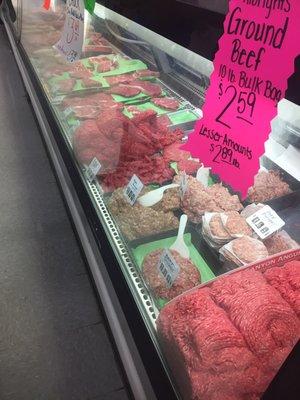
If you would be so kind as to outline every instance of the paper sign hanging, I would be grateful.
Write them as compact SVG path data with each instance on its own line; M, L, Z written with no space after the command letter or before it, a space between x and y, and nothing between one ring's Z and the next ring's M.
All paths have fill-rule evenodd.
M259 158L264 152L264 144L271 130L270 123L277 113L277 104L284 97L287 86L287 80L294 71L294 59L300 52L300 0L269 1L261 0L230 0L229 10L224 23L224 33L219 42L219 49L215 56L213 73L203 109L203 118L197 122L195 129L182 149L190 151L193 157L198 158L224 181L241 193L243 198L246 197L248 188L253 184L254 177L259 169Z
M43 7L44 8L47 10L49 10L50 6L51 0L44 0Z
M58 43L56 43L54 47L59 50L68 62L73 62L80 59L81 55L84 37L84 0L67 0L66 5L66 19L64 25L62 35Z

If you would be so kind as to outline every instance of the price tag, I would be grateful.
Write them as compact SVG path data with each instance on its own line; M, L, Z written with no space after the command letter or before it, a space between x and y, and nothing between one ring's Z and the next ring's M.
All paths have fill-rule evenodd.
M179 190L181 199L183 198L188 186L188 178L186 173L184 171L184 173L180 175L180 183Z
M74 122L70 128L70 132L73 133L75 133L76 129L80 126L80 122L79 121L75 121L77 122Z
M86 172L87 179L91 182L94 180L99 171L101 167L101 165L97 158L95 157L94 157L87 169Z
M266 205L246 219L247 222L250 226L257 234L261 239L265 239L283 227L286 224L270 206Z
M163 252L161 257L157 266L157 268L161 276L165 279L167 287L170 288L174 283L180 272L180 268L179 266L174 259L169 251L170 250L165 249Z
M133 175L130 181L124 191L124 194L127 199L128 202L132 205L135 203L140 193L144 186L140 179L135 175Z
M64 26L62 34L60 39L54 46L64 57L68 62L73 62L80 59L82 50L84 35L84 0L67 0L66 5L66 17Z

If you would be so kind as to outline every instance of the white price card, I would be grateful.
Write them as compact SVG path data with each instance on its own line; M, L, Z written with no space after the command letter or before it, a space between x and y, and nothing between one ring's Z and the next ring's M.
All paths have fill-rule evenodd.
M132 205L135 203L140 193L144 186L140 179L135 175L133 175L127 186L124 191L124 194L127 199L128 202Z
M170 250L165 249L162 254L158 263L157 268L161 276L165 279L167 287L170 288L174 283L180 272L180 268L179 266L174 259L169 251Z
M89 182L92 182L95 178L99 171L101 167L101 165L97 158L95 156L89 165L86 171L86 175Z
M84 0L66 0L66 17L61 37L60 39L54 46L64 57L68 62L73 62L77 60L81 57L83 43L84 37Z
M283 227L286 224L270 206L266 205L246 219L247 222L250 226L261 239L265 239Z
M184 171L184 173L180 175L180 185L179 190L181 199L183 198L188 186L188 177L186 173Z

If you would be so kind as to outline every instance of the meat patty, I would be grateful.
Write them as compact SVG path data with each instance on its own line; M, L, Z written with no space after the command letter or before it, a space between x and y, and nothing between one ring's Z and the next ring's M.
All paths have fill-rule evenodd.
M245 264L248 264L268 257L268 252L264 244L260 241L256 239L247 236L243 236L243 237L235 239L231 242L232 250L233 254Z
M236 211L230 211L232 212L227 212L223 219L222 219L224 226L225 230L233 237L238 236L250 236L254 233L253 232L249 225L247 224L246 219L242 216Z
M211 218L209 223L209 227L212 234L214 236L218 238L226 239L230 239L231 236L230 236L229 232L225 229L222 221L221 216L219 213L215 213Z
M195 265L191 261L180 256L180 254L173 250L169 250L172 256L180 268L180 271L172 286L168 288L165 280L159 272L157 267L163 250L156 250L145 257L142 268L142 274L147 284L151 289L156 297L170 300L183 292L192 288L201 282L201 277L199 272Z
M173 98L164 97L162 98L152 98L152 100L151 101L157 106L165 109L174 111L178 109L180 104L179 101Z

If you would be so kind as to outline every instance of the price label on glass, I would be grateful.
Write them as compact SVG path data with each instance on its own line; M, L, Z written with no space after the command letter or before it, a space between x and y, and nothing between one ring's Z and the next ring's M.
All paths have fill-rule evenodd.
M66 5L66 17L64 26L62 34L60 40L56 43L54 47L63 55L68 62L73 62L80 59L82 50L84 35L84 0L67 0Z
M174 259L169 251L170 250L165 249L163 252L161 257L157 266L157 268L161 276L165 279L167 287L170 288L174 283L180 272L180 268L179 266Z
M130 181L124 191L124 194L127 199L128 202L132 205L135 203L140 193L144 186L140 179L135 175L133 175Z
M94 157L87 169L86 172L87 179L91 182L93 181L101 168L101 164L100 163L96 157Z
M257 234L261 239L265 239L283 227L286 224L270 206L266 205L246 219L247 222L250 226Z

